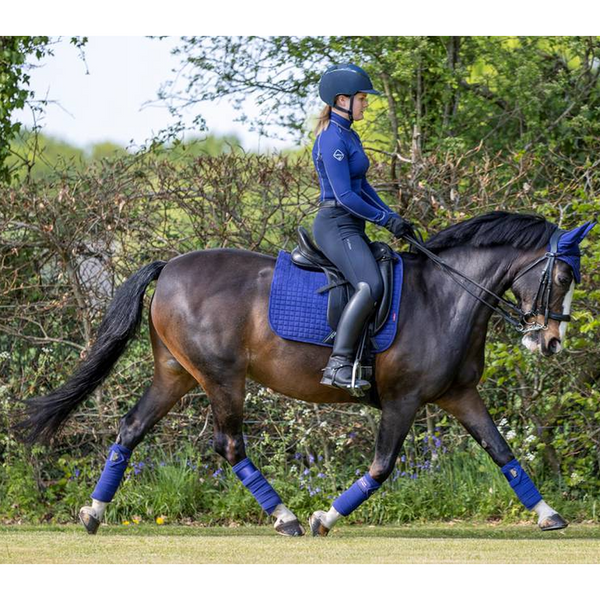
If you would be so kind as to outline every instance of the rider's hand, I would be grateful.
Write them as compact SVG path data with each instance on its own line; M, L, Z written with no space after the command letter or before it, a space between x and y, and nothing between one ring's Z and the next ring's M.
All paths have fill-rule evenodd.
M411 223L396 214L392 214L392 215L384 226L387 229L397 238L402 238L406 235L410 235L413 239L416 238L414 229Z

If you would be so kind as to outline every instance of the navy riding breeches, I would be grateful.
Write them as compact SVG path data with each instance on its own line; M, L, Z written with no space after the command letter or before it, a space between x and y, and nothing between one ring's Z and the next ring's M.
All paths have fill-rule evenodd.
M342 207L324 207L319 209L313 223L313 232L316 243L330 261L336 265L355 289L358 282L366 282L370 287L374 301L379 302L383 295L383 284L379 268L369 246L370 241L365 232L365 220L355 217Z

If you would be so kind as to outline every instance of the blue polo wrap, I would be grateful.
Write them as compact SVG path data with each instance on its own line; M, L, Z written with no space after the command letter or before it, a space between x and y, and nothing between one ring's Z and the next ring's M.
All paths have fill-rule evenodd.
M528 510L532 510L537 503L542 500L542 496L527 474L516 459L514 459L500 469L507 479L507 480L519 499Z
M93 499L104 502L111 502L123 477L125 471L129 462L132 452L133 451L119 444L114 444L110 449L106 464L99 480L91 496Z
M376 481L367 473L358 480L347 490L343 493L334 501L333 506L342 516L347 516L371 496L382 485Z
M254 465L248 457L233 466L233 470L242 483L252 494L261 506L269 515L273 512L277 505L283 502L277 493L267 481L260 471Z

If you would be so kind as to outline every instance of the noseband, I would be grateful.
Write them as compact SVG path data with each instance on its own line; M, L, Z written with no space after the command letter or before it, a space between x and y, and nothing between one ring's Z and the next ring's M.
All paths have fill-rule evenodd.
M558 240L564 232L558 228L553 233L550 240L550 251L528 265L516 275L512 283L545 259L547 262L541 276L537 292L531 309L527 313L514 303L499 296L471 279L443 261L433 253L424 247L422 238L418 241L409 236L404 236L410 244L425 254L455 281L459 285L473 297L487 306L499 315L520 333L526 333L547 329L549 319L560 321L571 321L570 315L550 311L550 301L553 282L552 275L557 255ZM501 304L505 305L506 309L494 306L481 297L470 290L453 275L457 275L493 297ZM532 319L542 314L544 315L544 324L540 324ZM513 311L518 318L511 316L508 311Z

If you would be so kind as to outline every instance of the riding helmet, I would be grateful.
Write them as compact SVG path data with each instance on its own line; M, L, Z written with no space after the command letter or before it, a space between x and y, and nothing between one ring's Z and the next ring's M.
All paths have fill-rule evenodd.
M357 93L361 92L370 94L381 95L381 92L375 90L370 78L363 69L353 64L345 64L335 65L327 69L320 79L319 86L319 94L322 100L328 105L333 107L337 95L344 95L352 97Z

